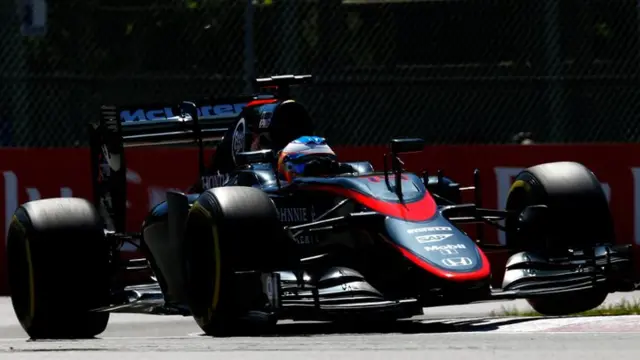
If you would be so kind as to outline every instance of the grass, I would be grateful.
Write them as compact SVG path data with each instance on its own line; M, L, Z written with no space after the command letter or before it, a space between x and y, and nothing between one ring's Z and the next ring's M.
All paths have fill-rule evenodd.
M591 310L571 315L570 316L578 317L591 316L609 316L632 315L640 315L640 299L635 299L631 301L624 299L617 303L605 305ZM520 317L525 316L534 317L542 315L532 310L519 310L515 307L509 308L503 306L501 311L493 311L489 314L494 317L501 316L511 316L509 317L518 316Z

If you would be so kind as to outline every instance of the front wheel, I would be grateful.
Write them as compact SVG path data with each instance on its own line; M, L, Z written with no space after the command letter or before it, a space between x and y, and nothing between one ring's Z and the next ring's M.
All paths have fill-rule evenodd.
M269 271L276 265L284 265L290 255L290 246L296 246L286 235L280 222L275 205L265 193L255 188L230 186L210 189L203 193L194 204L189 212L186 224L185 244L186 284L189 300L189 306L196 322L207 335L218 336L227 336L239 334L267 332L275 323L273 315L267 312L251 317L251 310L264 309L266 301L259 284L242 282L240 273L248 274L252 272Z
M584 312L596 308L604 303L608 295L608 292L595 290L583 290L570 293L554 295L537 298L527 299L527 301L534 310L542 315L549 316L560 316Z
M518 219L511 218L506 221L506 234L507 246L514 252L526 251L538 254L544 257L565 252L571 248L592 248L598 245L615 244L613 220L606 196L599 181L590 170L581 164L573 162L555 162L534 166L524 170L517 176L508 194L506 210L521 214L526 207L534 205L546 205L549 213L539 219L535 219L524 229ZM544 315L567 315L586 311L597 307L604 302L608 294L608 289L595 288L587 290L528 299L529 304L538 312Z

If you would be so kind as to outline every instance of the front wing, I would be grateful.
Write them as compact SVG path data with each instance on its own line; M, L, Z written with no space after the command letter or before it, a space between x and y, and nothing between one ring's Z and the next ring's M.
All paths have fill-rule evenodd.
M276 313L279 319L310 320L337 320L355 316L372 316L388 315L395 319L421 315L425 304L417 299L389 299L368 283L364 277L355 270L342 267L329 267L315 282L305 272L284 271L269 273L245 272L236 274L238 283L251 287L261 284L263 296L268 302L263 309L257 309L254 313L267 312ZM544 258L530 253L522 252L514 255L508 260L502 288L489 291L485 298L477 298L472 302L510 299L544 297L557 294L598 288L610 292L635 290L639 286L631 280L631 246L599 246L588 252L575 250L557 258ZM131 286L113 297L118 300L115 305L94 310L97 311L146 313L189 316L190 312L186 304L173 304L165 302L163 293L157 284ZM246 292L235 296L245 296Z

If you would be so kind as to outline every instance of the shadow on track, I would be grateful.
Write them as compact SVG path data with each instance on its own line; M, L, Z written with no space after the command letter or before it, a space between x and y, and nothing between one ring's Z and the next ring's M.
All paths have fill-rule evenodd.
M368 322L317 322L285 323L279 324L270 331L257 334L245 333L233 335L234 336L277 337L292 337L322 335L353 334L418 334L464 332L486 332L496 330L501 326L538 320L533 316L526 318L509 318L501 319L492 318L449 320L402 320L384 323Z

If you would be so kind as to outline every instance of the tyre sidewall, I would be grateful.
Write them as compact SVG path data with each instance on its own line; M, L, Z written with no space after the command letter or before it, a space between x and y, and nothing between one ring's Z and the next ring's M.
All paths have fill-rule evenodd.
M220 240L226 236L225 229L220 212L219 206L214 195L206 191L193 205L189 213L185 239L185 272L186 278L185 285L188 293L189 307L196 322L206 332L213 331L213 328L225 322L226 318L231 318L233 308L230 303L231 298L226 295L230 290L232 284L230 280L232 270L227 257L227 243Z
M32 338L77 338L92 337L104 331L110 314L89 312L89 310L110 305L110 283L109 248L101 228L89 229L90 228L77 229L67 226L58 226L51 221L46 221L36 228L30 218L28 208L21 207L15 213L9 228L7 248L10 289L14 310L22 326ZM63 209L60 216L64 216Z
M585 191L579 191L565 196L561 193L553 193L552 184L545 184L545 179L535 175L535 167L521 172L516 178L509 192L506 208L519 213L528 205L546 205L548 209L548 217L543 230L547 241L540 241L539 237L528 238L517 233L518 220L512 217L506 220L506 230L507 246L515 251L553 251L565 249L572 247L591 247L601 243L612 243L615 238L613 222L606 197L595 176L587 169L583 167L583 186ZM588 187L584 186L584 177L590 177L592 184Z

